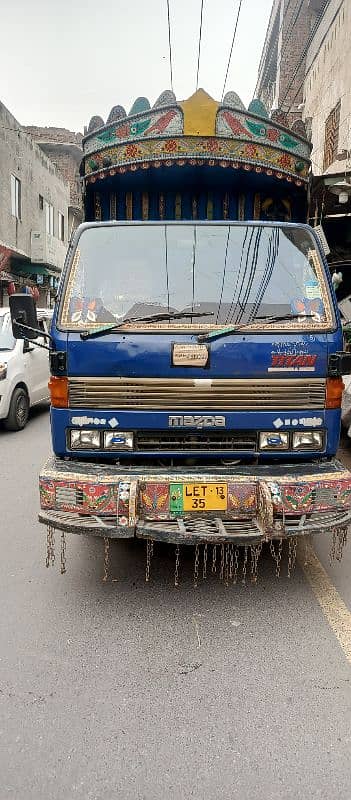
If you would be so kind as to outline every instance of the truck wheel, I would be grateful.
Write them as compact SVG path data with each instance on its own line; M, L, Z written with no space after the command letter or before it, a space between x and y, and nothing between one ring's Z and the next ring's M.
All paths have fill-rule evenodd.
M24 389L19 387L14 390L11 400L9 412L4 424L5 428L10 431L17 431L23 429L28 421L29 409L29 401L28 396Z

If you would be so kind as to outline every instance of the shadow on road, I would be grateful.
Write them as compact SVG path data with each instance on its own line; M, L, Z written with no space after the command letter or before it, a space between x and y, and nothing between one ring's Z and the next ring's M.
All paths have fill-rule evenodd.
M32 406L29 412L29 418L26 427L30 426L31 422L36 420L43 416L47 415L50 409L50 405L49 401L44 401L36 405ZM4 420L0 420L0 431L3 431L9 434L17 433L19 435L24 431L6 431L4 425Z

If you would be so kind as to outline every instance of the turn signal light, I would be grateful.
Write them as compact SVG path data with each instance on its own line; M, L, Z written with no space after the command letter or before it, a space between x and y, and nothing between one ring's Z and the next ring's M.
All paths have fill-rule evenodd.
M50 393L51 405L56 408L68 408L68 381L66 377L61 377L51 376L48 385Z
M342 394L345 387L342 378L328 378L326 384L326 409L336 409L341 407L342 398Z

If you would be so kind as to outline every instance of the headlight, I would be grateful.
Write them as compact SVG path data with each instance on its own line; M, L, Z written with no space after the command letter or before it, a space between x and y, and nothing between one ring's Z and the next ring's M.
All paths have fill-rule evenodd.
M99 449L101 446L100 435L100 431L90 430L70 430L70 443L71 449L83 449L87 450L92 449Z
M124 432L116 431L114 432L104 432L104 449L121 450L133 450L133 432Z
M7 364L1 363L0 364L0 380L2 380L6 378L7 374Z
M317 450L322 450L324 443L324 435L322 432L310 431L306 432L302 431L300 432L294 432L293 437L293 450L306 450L310 449Z
M260 450L284 450L288 449L289 445L289 433L273 432L261 432L259 438L259 446Z

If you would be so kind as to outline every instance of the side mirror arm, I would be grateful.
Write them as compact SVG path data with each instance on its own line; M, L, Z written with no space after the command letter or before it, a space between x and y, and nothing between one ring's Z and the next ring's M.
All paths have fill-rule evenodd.
M36 341L37 340L32 340L24 339L24 342L28 342L28 344L30 340L31 346L31 350L35 346L48 351L51 352L51 347L45 344L42 344ZM41 335L43 335L41 331Z
M13 321L16 325L24 330L27 330L37 334L37 335L49 340L52 341L52 338L50 334L46 333L40 329L34 328L23 323L18 319L17 319ZM45 346L43 345L37 345L43 347Z

